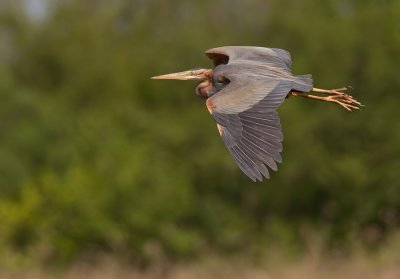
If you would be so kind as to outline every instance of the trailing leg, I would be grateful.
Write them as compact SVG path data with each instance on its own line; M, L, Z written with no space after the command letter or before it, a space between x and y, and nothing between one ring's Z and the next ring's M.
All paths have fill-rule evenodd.
M313 88L311 92L313 92L327 95L329 96L323 96L315 95L307 93L295 91L291 91L288 96L298 96L323 101L335 103L341 106L347 110L350 111L354 110L358 110L362 104L349 95L344 93L348 88L344 86L343 88L327 90L325 89Z

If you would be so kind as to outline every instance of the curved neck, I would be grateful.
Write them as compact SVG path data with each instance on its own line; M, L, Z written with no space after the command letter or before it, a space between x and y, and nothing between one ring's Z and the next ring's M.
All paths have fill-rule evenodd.
M196 95L200 96L201 98L206 99L210 97L211 96L212 84L212 77L213 71L211 68L203 73L204 78L196 87Z

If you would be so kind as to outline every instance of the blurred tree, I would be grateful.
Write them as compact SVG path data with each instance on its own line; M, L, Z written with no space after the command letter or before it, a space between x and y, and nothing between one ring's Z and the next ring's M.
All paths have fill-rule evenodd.
M0 157L0 242L5 253L12 251L41 259L68 261L84 253L103 251L128 254L142 260L152 257L152 246L171 256L190 256L209 248L221 251L250 251L264 245L280 243L289 250L297 250L303 241L302 228L306 225L325 233L329 244L347 240L354 234L371 243L370 228L375 228L378 236L372 242L377 243L397 228L400 206L400 131L398 103L395 90L400 84L397 71L400 58L400 1L313 0L187 1L50 1L46 16L35 24L24 13L22 2L4 6L0 13ZM201 53L206 49L222 45L255 45L285 48L292 53L295 73L312 73L318 86L333 87L351 84L355 89L354 94L367 105L361 112L350 114L333 106L294 99L287 100L280 110L285 137L284 162L270 180L260 184L252 184L238 169L219 138L213 121L193 91L193 84L151 82L149 76L212 63Z

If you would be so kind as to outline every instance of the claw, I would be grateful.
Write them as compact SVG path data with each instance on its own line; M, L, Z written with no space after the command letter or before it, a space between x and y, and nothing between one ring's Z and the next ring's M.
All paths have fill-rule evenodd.
M330 101L336 103L344 108L349 111L355 110L359 110L359 106L361 106L363 105L352 97L352 96L343 94L345 95L333 95L323 98L323 97L321 98L327 100L325 101Z
M363 106L363 104L355 99L350 95L344 92L348 90L353 88L350 86L346 86L348 87L345 87L334 89L329 90L316 88L313 88L313 92L329 95L325 97L324 97L316 95L308 95L309 98L317 99L322 101L326 101L335 103L339 105L345 109L349 111L361 109L359 108Z

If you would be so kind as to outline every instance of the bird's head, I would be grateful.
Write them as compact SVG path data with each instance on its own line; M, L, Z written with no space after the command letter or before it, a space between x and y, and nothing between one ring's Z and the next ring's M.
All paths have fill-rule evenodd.
M195 68L189 70L180 72L163 75L152 77L152 79L166 79L185 80L204 80L209 79L212 72L212 70L211 69L201 68Z

